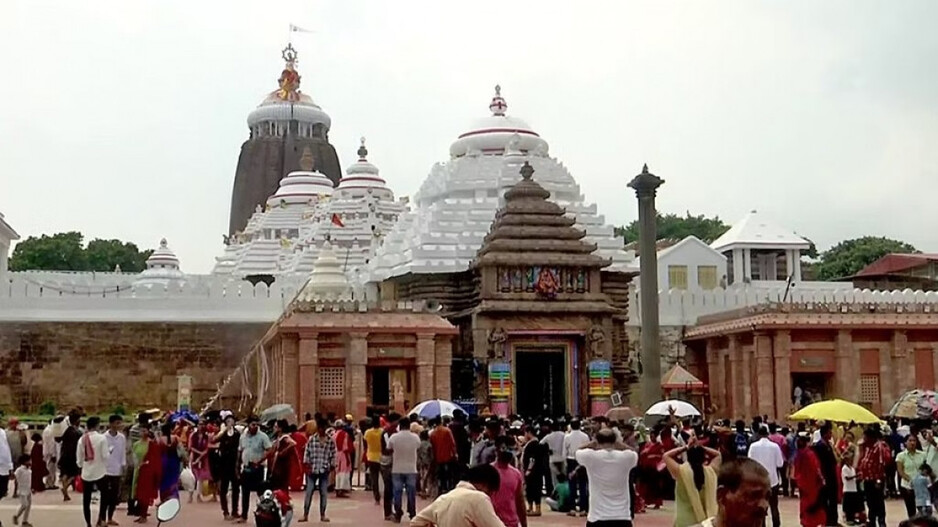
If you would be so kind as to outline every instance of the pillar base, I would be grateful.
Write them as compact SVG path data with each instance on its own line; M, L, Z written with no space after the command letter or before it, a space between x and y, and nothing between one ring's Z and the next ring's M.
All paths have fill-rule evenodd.
M595 396L591 397L590 408L590 416L593 417L605 416L612 406L610 399L607 397L599 397Z

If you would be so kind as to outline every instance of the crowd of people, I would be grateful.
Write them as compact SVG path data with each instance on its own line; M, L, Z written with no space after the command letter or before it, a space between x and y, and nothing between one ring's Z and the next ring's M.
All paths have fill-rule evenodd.
M356 472L388 522L403 522L405 515L413 526L527 527L528 519L552 511L585 518L587 526L631 526L635 517L673 498L675 527L781 525L778 496L798 497L801 526L812 527L837 524L886 526L885 499L902 498L910 525L934 525L933 504L938 493L934 470L938 447L929 423L875 425L867 428L821 422L782 427L764 417L745 421L705 423L698 417L682 419L673 414L648 428L642 420L615 423L603 418L524 419L470 416L456 409L453 416L378 415L355 422L352 416L308 415L299 423L250 417L239 423L229 411L204 416L139 414L129 427L118 414L106 420L73 411L32 433L11 417L0 435L0 498L8 494L11 480L19 505L12 522L28 527L33 493L56 490L69 502L73 491L81 494L85 526L118 525L114 514L121 503L136 523L147 523L154 505L171 498L218 501L223 519L245 524L251 514L251 495L256 495L257 510L270 505L277 525L287 527L295 517L289 493L305 491L299 522L309 522L314 492L319 491L318 520L326 523L329 497L348 498ZM425 509L417 509L417 496L433 500ZM100 501L96 518L92 516L93 501Z

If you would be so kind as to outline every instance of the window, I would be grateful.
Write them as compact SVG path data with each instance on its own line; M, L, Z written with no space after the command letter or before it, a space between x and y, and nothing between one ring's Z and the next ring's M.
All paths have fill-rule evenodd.
M879 374L862 374L860 377L860 391L859 402L864 403L871 404L879 402L880 397Z
M716 288L718 279L717 276L717 266L697 266L697 280L699 288L706 290L711 290Z
M320 398L340 399L345 397L345 367L320 367Z
M670 265L668 268L668 279L669 289L675 289L686 290L688 287L688 268L684 265Z

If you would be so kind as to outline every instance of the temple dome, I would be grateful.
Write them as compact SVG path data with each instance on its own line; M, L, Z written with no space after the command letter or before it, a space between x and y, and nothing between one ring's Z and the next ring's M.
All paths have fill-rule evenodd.
M281 180L279 188L267 201L268 206L276 206L282 203L292 204L307 203L314 198L332 195L334 189L332 181L326 176L316 171L293 171Z
M291 44L281 52L286 65L278 80L279 88L269 93L255 110L250 113L247 120L248 126L253 129L256 125L267 122L281 122L296 121L300 123L313 125L320 124L327 130L331 127L331 118L310 97L299 90L301 78L295 68L297 55Z
M318 302L341 299L350 297L351 291L348 279L335 253L329 240L326 240L320 248L317 260L308 281L298 297L298 301L311 302Z
M352 164L346 171L346 176L341 179L336 189L342 190L358 188L359 189L387 189L386 181L379 176L379 169L367 160L368 149L365 146L365 138L363 137L357 153L359 157L356 163Z
M540 151L546 155L549 145L523 120L506 114L507 104L501 93L501 86L495 86L495 93L489 106L492 115L475 120L466 132L460 135L450 148L451 157L459 157L470 153L477 152L484 154L502 154L509 145L514 149L523 152Z
M148 286L159 285L165 287L174 284L180 284L186 281L186 276L180 269L180 263L178 258L175 254L168 246L167 240L163 237L159 246L146 261L146 268L134 282L134 286Z

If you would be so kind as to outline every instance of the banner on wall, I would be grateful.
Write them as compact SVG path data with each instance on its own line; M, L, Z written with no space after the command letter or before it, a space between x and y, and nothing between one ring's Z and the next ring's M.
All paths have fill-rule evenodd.
M591 396L600 396L607 397L612 395L612 379L611 362L606 360L595 360L588 363L589 385L588 394Z
M511 377L510 364L506 362L497 362L489 364L489 395L493 398L509 398L511 395Z

